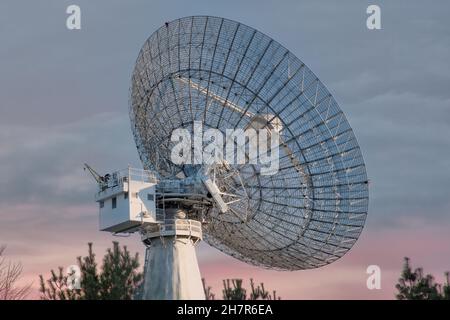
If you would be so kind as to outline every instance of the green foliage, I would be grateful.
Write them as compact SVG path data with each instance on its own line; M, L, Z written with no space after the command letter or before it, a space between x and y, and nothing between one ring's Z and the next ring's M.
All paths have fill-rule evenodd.
M68 276L65 275L62 267L58 267L58 273L51 269L51 277L45 282L42 275L39 276L40 280L40 285L41 299L46 300L77 300L81 299L81 290L70 290L67 286L67 280Z
M262 283L257 286L255 286L253 279L250 279L250 287L251 291L248 297L247 294L247 290L243 286L243 279L223 279L223 285L222 296L223 300L270 300L281 299L276 296L276 291L273 291L272 295L266 290L263 283ZM214 300L215 296L212 292L212 287L206 286L206 282L203 278L203 288L204 286L206 300Z
M126 246L120 247L118 242L113 242L113 248L106 251L100 271L99 269L92 248L92 243L88 243L88 255L84 257L78 257L77 262L81 272L81 278L80 289L69 289L67 285L67 280L68 276L63 273L63 267L58 267L58 273L51 269L51 276L46 282L41 274L40 277L40 285L41 299L48 300L123 300L132 299L134 292L142 282L143 276L138 270L139 267L138 254L131 256Z
M87 300L93 300L100 299L101 295L101 285L97 269L97 264L95 260L95 255L92 249L92 243L88 243L88 256L83 257L77 257L77 261L82 275L81 280L81 286L82 292L80 292L80 298ZM118 246L118 242L114 242L113 245Z
M212 289L211 287L206 285L206 282L204 278L202 278L202 282L204 290L205 295L205 299L208 300L213 300L215 299L215 295L212 293Z
M103 261L102 272L100 276L100 296L106 299L111 299L115 300L122 299L131 299L134 292L143 279L143 274L137 271L139 267L138 252L132 258L125 245L122 251L117 243L114 243L113 249L108 249Z
M450 300L450 273L448 272L445 273L446 281L446 282L443 287L443 298L446 300Z
M224 288L222 291L224 300L245 300L246 298L246 288L245 290L242 286L243 279L233 279L231 280L232 286L230 284L230 279L225 279L227 280L223 280L223 284Z
M249 300L278 300L281 298L277 298L275 289L273 293L272 297L269 292L265 290L264 285L263 283L262 283L256 287L255 287L253 279L250 279L252 292L251 292Z
M424 275L423 268L417 268L413 271L411 267L409 258L405 257L403 269L396 288L398 292L395 297L399 300L433 300L450 299L449 272L446 273L446 283L443 285L436 283L434 277L430 274Z

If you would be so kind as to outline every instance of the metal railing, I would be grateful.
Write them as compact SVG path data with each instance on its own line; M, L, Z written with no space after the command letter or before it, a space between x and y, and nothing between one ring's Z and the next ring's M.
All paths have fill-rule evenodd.
M110 188L113 188L119 186L123 186L124 183L131 181L138 181L146 183L157 183L158 181L154 173L150 171L142 169L132 168L130 167L125 169L119 170L109 174L106 174L99 183L99 190L100 192Z

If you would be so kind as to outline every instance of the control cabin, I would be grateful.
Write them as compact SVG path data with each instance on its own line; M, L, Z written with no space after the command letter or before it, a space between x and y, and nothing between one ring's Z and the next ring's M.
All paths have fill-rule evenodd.
M99 204L99 230L117 233L130 233L138 231L140 227L156 223L155 187L157 183L156 177L149 171L138 169L129 168L124 170L119 171L103 176L99 182L99 189L96 195L95 199Z

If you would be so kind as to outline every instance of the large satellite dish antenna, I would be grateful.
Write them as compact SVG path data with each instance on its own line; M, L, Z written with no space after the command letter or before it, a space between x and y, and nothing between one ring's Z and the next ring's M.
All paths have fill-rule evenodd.
M244 262L271 269L296 270L315 268L331 263L344 255L356 242L363 228L368 209L368 181L361 152L351 127L331 94L307 66L279 43L255 29L231 20L207 16L192 16L168 22L151 35L140 51L133 74L130 96L130 115L134 137L145 170L137 174L143 176L136 179L130 171L125 175L115 174L118 179L131 190L133 181L144 181L135 194L141 209L129 202L128 224L108 218L108 212L100 210L105 222L102 230L114 232L141 232L143 241L147 244L144 299L204 299L194 246L202 237L212 246ZM269 136L278 135L278 168L270 174L262 174L262 165L248 162L237 164L227 161L218 161L212 164L175 164L171 155L176 141L171 141L174 131L181 128L194 137L199 123L203 130L216 129L224 133L231 129L265 129ZM112 196L107 185L97 198L101 207ZM249 161L250 155L245 150L245 159Z

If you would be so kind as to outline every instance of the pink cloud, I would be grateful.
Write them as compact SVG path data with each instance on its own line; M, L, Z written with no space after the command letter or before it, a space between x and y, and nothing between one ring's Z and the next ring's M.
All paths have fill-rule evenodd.
M263 282L268 290L274 290L284 299L393 299L395 294L395 284L400 274L404 256L410 256L414 266L423 266L426 272L434 274L438 280L442 281L444 271L450 269L450 256L448 252L450 240L447 222L440 225L425 224L419 218L400 221L395 226L382 228L368 223L359 240L349 253L334 263L319 269L289 272L272 271L248 265L228 256L204 244L199 247L198 254L201 273L218 297L221 296L222 280L228 278L243 278L248 287L250 277L258 283ZM7 258L16 261L21 261L24 267L23 277L21 283L33 283L34 291L30 298L38 298L38 274L48 275L50 270L59 266L66 267L75 263L77 256L87 254L87 242L94 242L94 249L99 260L112 241L118 241L122 244L126 244L132 252L139 252L142 261L144 254L144 247L137 236L126 238L118 238L98 231L96 209L91 206L70 206L64 209L64 213L52 207L22 206L8 209L12 216L2 221L0 243L8 243ZM382 274L381 290L368 290L366 286L366 267L373 264L380 266ZM20 212L27 212L30 219L20 219ZM84 212L81 220L79 216Z

